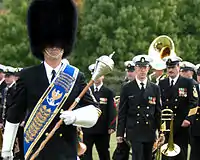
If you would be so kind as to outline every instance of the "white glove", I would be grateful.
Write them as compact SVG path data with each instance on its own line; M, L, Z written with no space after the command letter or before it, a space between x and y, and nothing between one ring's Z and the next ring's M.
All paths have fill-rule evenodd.
M99 116L101 113L100 109L97 108L92 105L90 105L76 109L72 111L65 111L61 113L60 117L64 122L67 125L73 124L74 126L81 127L89 128L95 125L97 121Z
M2 151L1 155L4 160L13 160L13 154L12 152L16 136L19 125L19 123L15 124L16 123L11 123L7 121L6 120L5 128L3 136L3 142Z
M65 111L61 113L60 117L64 122L67 126L68 125L72 124L76 121L76 117L73 111Z
M13 160L13 155L12 151L9 152L5 151L1 153L1 155L3 158L3 160Z

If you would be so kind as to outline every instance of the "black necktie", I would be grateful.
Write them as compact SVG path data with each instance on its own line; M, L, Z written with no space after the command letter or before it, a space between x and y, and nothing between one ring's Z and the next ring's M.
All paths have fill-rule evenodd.
M52 74L51 81L52 82L56 75L56 74L55 70L52 70Z
M96 87L95 90L95 92L98 92L98 87Z
M145 90L144 85L145 84L141 82L140 84L141 86L141 91L144 91Z
M174 80L171 80L171 88L174 84Z

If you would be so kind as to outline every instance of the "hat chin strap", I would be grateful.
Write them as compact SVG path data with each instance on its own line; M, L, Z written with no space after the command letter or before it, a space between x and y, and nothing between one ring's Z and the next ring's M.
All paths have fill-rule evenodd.
M52 55L45 49L44 53L49 57L52 59L55 59L56 60L60 58L63 53L63 52L62 50L59 54L55 55Z

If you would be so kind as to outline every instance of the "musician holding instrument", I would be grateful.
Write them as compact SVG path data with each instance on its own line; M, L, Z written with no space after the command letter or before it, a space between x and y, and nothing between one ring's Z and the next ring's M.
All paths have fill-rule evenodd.
M3 139L2 158L12 160L13 156L12 150L17 131L19 126L19 122L25 118L24 137L24 156L26 160L30 159L42 142L60 119L63 120L60 127L49 140L45 147L40 151L38 156L31 159L42 160L77 160L77 135L76 126L83 127L91 127L96 123L101 111L99 109L88 91L83 95L81 99L77 99L78 96L86 86L86 83L83 74L75 67L61 61L64 57L68 56L72 50L76 34L77 24L77 10L74 2L70 0L33 0L28 10L28 32L32 54L36 56L39 60L43 61L41 64L27 68L22 70L16 85L16 89L12 98L12 101L8 108L7 117ZM66 111L75 100L80 102L73 111Z
M122 143L123 141L124 134L126 131L127 140L130 141L132 150L132 160L152 160L152 152L153 144L156 138L156 130L160 128L161 113L160 94L160 90L158 86L148 80L147 75L150 68L150 63L153 59L147 55L138 55L133 58L133 61L135 64L136 79L128 83L123 86L121 91L118 117L117 138L117 143Z
M159 59L155 59L151 64L152 69L153 71L149 76L149 80L154 83L158 85L160 80L161 80L167 77L167 75L165 73L166 65L164 61Z
M181 151L177 156L171 157L170 158L170 159L177 160L187 160L187 155L189 139L189 126L192 124L193 118L196 113L196 108L198 101L198 96L196 88L191 79L186 79L188 78L181 77L179 72L180 70L179 62L183 60L181 58L174 55L172 55L164 58L165 63L166 61L168 78L161 80L159 84L161 92L162 105L162 109L171 109L173 112L174 117L173 134L174 143L178 145L180 147ZM166 136L166 141L168 141L169 137L169 136L168 132L165 136ZM163 155L163 159L169 159L169 157ZM170 124L166 124L168 129Z

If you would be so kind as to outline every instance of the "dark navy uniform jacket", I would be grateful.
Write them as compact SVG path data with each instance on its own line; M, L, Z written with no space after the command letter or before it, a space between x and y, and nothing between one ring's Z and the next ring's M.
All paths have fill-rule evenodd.
M102 113L97 122L92 128L84 129L83 128L84 133L91 134L108 134L108 130L111 129L116 129L116 108L114 104L114 95L112 91L108 88L103 85L98 92L95 93L94 91L94 87L91 87L92 92L96 99L99 104L100 110L101 108Z
M16 90L12 98L12 102L9 107L7 117L7 121L14 123L18 123L25 119L24 118L29 116L36 104L45 91L49 85L48 79L47 77L45 68L43 62L42 64L25 69L21 72L19 80L17 81ZM77 156L77 136L76 127L72 125L66 126L64 123L56 132L53 137L47 144L36 159L37 160L76 160ZM70 95L67 100L63 106L63 110L67 110L74 101L77 96L79 95L86 85L85 79L81 71L78 76L73 89ZM91 104L96 105L88 91L83 97L79 103L79 107L85 106ZM60 113L59 112L50 125L38 144L44 139L46 134L48 134L59 120Z
M193 123L191 127L191 135L194 136L200 136L200 107L199 109L200 105L200 99L199 99L198 103L198 107L197 112L195 115ZM200 89L199 84L196 84L198 95L200 97Z
M179 76L176 83L173 87L170 87L169 80L169 78L167 78L163 80L160 81L159 85L161 90L162 108L163 109L168 109L166 108L172 109L175 115L174 120L174 134L180 130L181 129L181 125L183 121L184 120L188 120L192 123L193 123L194 117L193 109L196 108L198 101L198 96L197 92L196 87L191 79L189 79Z
M161 109L160 98L160 91L158 86L148 80L147 83L145 90L143 94L141 94L142 92L139 87L136 81L137 80L135 80L128 83L123 86L121 91L120 98L119 110L118 119L117 136L124 137L124 133L126 132L127 138L129 140L133 140L141 142L151 142L155 140L155 131L160 128Z

